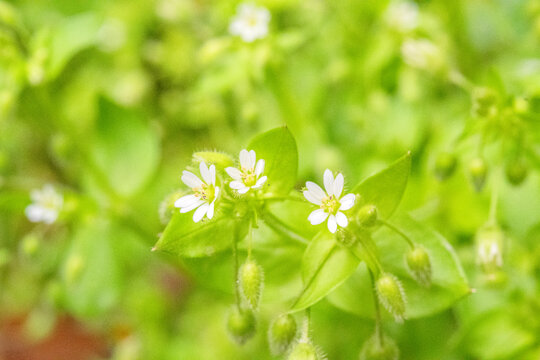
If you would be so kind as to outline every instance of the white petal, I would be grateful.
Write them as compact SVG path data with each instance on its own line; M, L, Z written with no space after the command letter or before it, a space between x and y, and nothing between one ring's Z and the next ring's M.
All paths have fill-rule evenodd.
M267 176L262 176L264 177L259 178L256 183L255 186L251 186L254 188L258 188L262 186L266 181L267 180Z
M348 223L348 219L347 218L343 213L338 211L335 217L336 219L337 224L342 227L347 227Z
M240 170L236 168L232 167L227 167L225 170L229 176L235 180L241 180L242 176L242 174Z
M321 201L326 197L326 193L324 192L320 186L310 181L308 181L307 180L306 185L307 188L316 199Z
M199 187L203 184L201 180L194 174L189 171L184 170L181 179L188 187L193 188Z
M180 198L175 201L174 206L178 208L186 207L196 202L198 202L199 198L196 196L192 194L191 195L187 195Z
M58 215L58 214L55 210L49 209L44 209L42 216L42 221L47 224L51 224L57 219Z
M250 150L252 151L249 151L249 167L250 169L254 169L255 168L256 160L256 154L254 150Z
M209 208L209 205L210 204L206 203L202 205L194 212L193 217L193 221L196 223L200 221L204 216L207 212Z
M260 159L259 161L258 159L255 170L255 174L257 177L261 175L263 173L265 165L265 161L264 159Z
M200 173L202 178L206 184L210 184L211 182L211 175L209 170L205 162L203 161L201 161L200 166Z
M325 212L321 209L317 209L312 212L311 213L308 217L308 222L309 220L312 225L316 225L320 224L325 221L329 214Z
M211 165L209 168L210 178L210 183L211 185L215 185L216 177L216 170L215 165Z
M328 223L327 224L328 228L331 233L335 233L337 229L337 224L335 216L332 214L331 214L328 219Z
M240 152L240 162L241 168L246 169L250 168L249 167L249 153L246 149L242 149Z
M355 200L355 195L353 194L347 194L339 200L341 204L340 208L338 209L343 211L345 210L348 210L354 206Z
M334 178L332 172L328 169L326 169L324 173L324 187L325 185L326 193L329 195L333 195L333 188Z
M229 186L233 189L239 190L240 189L246 188L246 185L241 181L234 180L229 183Z
M305 190L303 193L304 197L310 202L316 205L322 205L322 201L314 196L313 193L308 190Z
M40 206L38 205L32 204L27 206L25 210L25 214L29 220L29 221L34 222L39 222L42 220L44 213L44 209Z
M185 207L180 208L180 213L186 213L191 211L205 203L203 200L198 200L198 201L189 205Z
M239 192L237 193L244 194L251 188L248 187L246 187L244 188L236 190Z
M212 219L214 214L214 209L215 199L210 205L208 209L207 214L208 219Z
M333 194L338 198L340 197L343 189L344 183L344 178L342 174L340 172L336 177L333 184Z
M214 192L215 190L214 195L214 202L218 197L220 192L220 188L216 186Z

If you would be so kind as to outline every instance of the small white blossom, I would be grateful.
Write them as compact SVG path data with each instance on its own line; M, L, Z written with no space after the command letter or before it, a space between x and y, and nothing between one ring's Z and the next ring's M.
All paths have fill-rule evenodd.
M233 189L237 190L239 194L244 194L250 190L248 189L256 189L261 187L267 180L267 176L261 176L264 170L265 164L264 158L256 161L256 154L254 150L249 151L245 149L240 151L240 169L232 167L227 167L225 170L229 176L233 178L229 185Z
M321 207L314 211L307 217L312 225L317 225L322 223L328 218L327 224L329 232L336 233L338 225L345 228L348 224L348 220L343 212L352 208L355 202L355 195L351 193L341 197L344 185L344 177L340 172L335 178L330 170L326 169L324 173L324 181L325 191L318 185L310 181L306 182L307 189L303 193L305 198L310 202Z
M229 27L229 32L233 35L239 36L246 42L253 42L254 40L264 38L268 32L268 24L271 17L270 13L266 8L257 6L253 4L246 3L238 6L237 14L233 17Z
M401 49L402 58L409 66L424 70L436 70L442 65L443 61L442 54L440 48L431 41L427 39L408 39L402 44Z
M216 186L216 170L214 165L207 167L206 163L203 160L200 164L200 172L202 180L194 174L192 172L184 170L181 179L187 186L191 188L194 194L184 196L175 201L174 206L180 209L180 213L186 213L195 209L197 209L193 215L193 221L197 223L206 215L208 219L213 219L215 202L219 194L220 188Z
M418 6L414 3L407 1L400 1L396 2L392 2L388 7L385 14L385 20L388 25L392 28L402 33L406 33L412 31L418 27L418 21L419 15Z
M42 189L36 189L31 192L30 195L32 203L26 207L25 212L26 217L32 222L42 222L47 224L51 224L56 221L63 205L63 196L55 190L53 186L49 184L45 184Z

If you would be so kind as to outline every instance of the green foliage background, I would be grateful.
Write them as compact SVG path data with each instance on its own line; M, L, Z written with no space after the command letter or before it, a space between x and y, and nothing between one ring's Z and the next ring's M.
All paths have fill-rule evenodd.
M346 173L347 189L411 151L411 174L395 222L404 226L419 243L440 245L440 258L434 257L435 268L449 259L446 239L456 251L469 282L452 283L442 276L433 290L411 295L411 319L400 325L385 318L385 330L398 342L402 359L540 359L540 107L540 2L505 0L419 0L420 27L404 35L385 20L389 1L316 1L272 0L260 1L272 14L268 37L248 44L229 34L227 29L238 3L231 1L159 0L17 1L0 3L0 321L22 315L25 335L35 343L48 337L59 314L69 314L106 340L113 359L270 359L265 332L271 318L288 307L302 285L301 264L306 245L276 236L262 224L255 247L264 260L266 283L256 337L240 348L227 337L224 317L233 299L233 271L229 251L202 258L180 258L151 250L165 226L158 211L163 199L182 188L180 174L190 164L193 152L220 150L235 156L256 134L285 124L296 139L299 157L295 192L309 179L319 182L326 167ZM312 309L314 341L333 359L356 359L363 342L373 334L373 298L359 272ZM494 191L498 192L497 220L505 235L503 269L495 278L486 277L475 263L474 235L490 217L490 200ZM64 211L55 225L32 225L24 215L31 190L51 182L65 195ZM404 62L400 47L407 38L428 38L440 48L440 54L421 70ZM475 90L487 86L496 93L500 115L488 123L474 114ZM384 229L375 238L383 263L394 264L398 275L403 247L392 233ZM490 170L485 190L475 193L466 168L480 147ZM442 183L432 174L437 154L450 151L459 157L456 173ZM297 230L308 238L314 235L305 208L293 204L275 205L274 214L295 214ZM522 185L513 187L504 176L506 165L524 157L529 173ZM309 246L315 257L324 249L324 239ZM516 106L526 100L525 116ZM226 228L219 244L234 230ZM269 151L266 144L258 152Z

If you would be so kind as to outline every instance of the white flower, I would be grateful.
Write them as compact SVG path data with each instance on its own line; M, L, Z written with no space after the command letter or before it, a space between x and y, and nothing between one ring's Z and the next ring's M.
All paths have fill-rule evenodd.
M317 225L323 222L328 218L327 226L330 232L335 233L338 225L345 228L348 224L348 220L343 212L352 208L355 202L355 195L351 193L341 197L344 184L344 176L340 173L334 178L330 170L326 169L324 173L324 184L326 192L318 185L310 181L306 182L307 189L303 193L305 198L312 203L321 207L313 212L307 217L312 225Z
M436 70L442 66L444 59L440 48L431 41L427 39L408 39L401 45L401 52L403 60L412 67L425 70Z
M63 205L63 196L57 192L53 186L49 184L45 184L42 189L35 189L29 194L32 200L32 204L28 205L25 210L26 217L32 222L42 222L48 224L54 223L58 217Z
M268 26L271 16L269 11L265 8L256 6L252 4L242 4L238 6L237 15L233 17L229 27L229 32L233 35L239 36L246 42L253 42L254 40L264 38L268 32Z
M180 213L186 213L195 209L197 209L193 215L193 221L197 223L206 215L208 219L213 219L215 202L219 194L219 187L215 186L216 176L216 172L214 164L208 167L203 160L200 164L200 173L203 180L202 180L194 174L192 172L184 170L181 179L187 186L191 188L194 194L184 196L175 201L174 206L180 209Z
M233 178L229 185L231 188L237 190L240 194L244 194L251 189L256 189L261 187L267 180L267 176L261 176L264 170L265 164L264 158L256 161L256 154L254 150L249 151L245 149L240 151L240 169L232 167L228 167L224 170Z
M408 1L398 2L392 2L386 11L385 16L385 20L388 25L392 28L400 32L404 33L409 32L417 28L418 24L418 19L419 15L418 6L414 3Z

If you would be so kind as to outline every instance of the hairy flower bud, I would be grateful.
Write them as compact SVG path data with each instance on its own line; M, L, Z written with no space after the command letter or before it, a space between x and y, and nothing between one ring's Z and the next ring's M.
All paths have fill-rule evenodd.
M293 316L289 314L282 314L274 319L270 325L268 333L268 338L270 349L273 355L279 355L285 353L291 344L295 336L296 336L297 326L296 322Z
M503 247L504 234L498 226L485 226L478 231L475 238L477 251L477 263L483 268L486 273L493 273L501 267L502 267L503 261L502 255Z
M213 164L219 169L223 169L229 166L233 166L234 162L233 158L229 155L225 153L216 151L202 151L193 153L193 161L198 164L199 163L204 162L208 164Z
M321 360L325 358L320 353L319 349L312 344L311 341L303 339L298 341L294 346L288 356L286 360Z
M378 335L374 334L371 338L366 341L363 346L360 355L360 360L397 360L399 357L399 350L394 340L386 335L382 335L382 339L380 339Z
M426 287L431 286L432 270L430 259L428 254L422 247L416 247L409 251L406 256L406 261L408 269L412 277L420 284Z
M259 304L262 292L264 280L264 275L262 267L257 264L254 260L249 259L240 267L238 277L239 281L240 291L244 299L252 310L256 310Z
M528 168L526 164L520 160L512 161L507 163L505 171L507 180L513 185L517 186L521 185L526 178L528 174Z
M378 297L382 305L386 308L388 312L392 314L397 322L402 322L405 316L406 302L405 294L402 286L399 280L394 275L387 273L383 273L377 280L375 285Z
M239 309L238 307L234 306L230 311L228 315L226 324L227 326L227 330L232 339L239 344L242 345L254 335L256 331L256 320L254 316L252 311L248 309Z
M360 225L364 227L371 227L375 225L377 221L378 217L378 211L376 206L374 205L369 204L361 207L357 215L357 220Z
M485 161L480 156L471 160L469 164L469 171L471 178L473 184L476 191L480 192L484 186L487 174L487 166Z
M450 177L454 172L457 166L457 160L455 155L451 153L444 152L439 154L436 159L435 163L435 167L434 171L437 178L442 181Z

